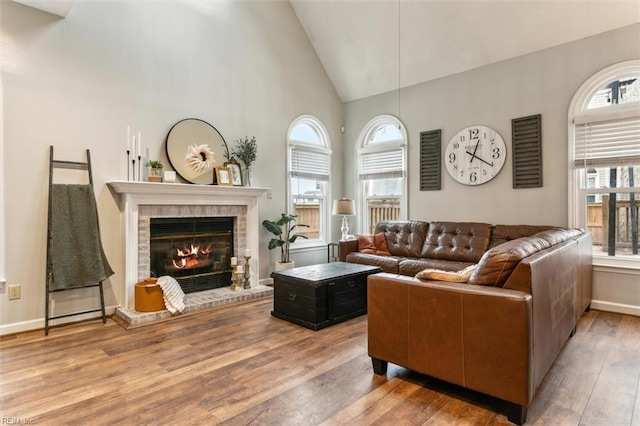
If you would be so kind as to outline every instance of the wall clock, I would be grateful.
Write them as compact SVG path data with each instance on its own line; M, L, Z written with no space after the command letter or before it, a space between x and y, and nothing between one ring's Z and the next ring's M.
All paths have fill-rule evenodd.
M466 185L479 185L489 181L497 175L504 165L506 157L506 149L503 139L494 129L484 126L471 126L462 130L449 140L445 155L445 165L450 175L457 181Z

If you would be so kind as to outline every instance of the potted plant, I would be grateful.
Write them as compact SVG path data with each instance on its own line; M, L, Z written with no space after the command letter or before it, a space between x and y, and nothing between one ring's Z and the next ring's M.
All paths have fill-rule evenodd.
M254 135L250 140L246 135L244 140L241 138L235 141L236 147L232 149L231 154L234 157L240 160L244 165L244 169L245 177L244 182L246 186L251 186L251 166L256 159L257 151L257 142Z
M296 262L290 260L290 244L295 242L299 238L307 239L308 237L294 232L296 227L309 227L309 225L297 224L296 219L297 215L287 214L283 213L278 221L263 220L262 224L266 229L277 237L270 240L268 245L269 251L278 247L281 249L280 261L276 263L276 271L293 268Z
M164 166L162 162L158 160L151 160L147 162L146 166L150 168L148 179L149 182L162 182L162 170Z

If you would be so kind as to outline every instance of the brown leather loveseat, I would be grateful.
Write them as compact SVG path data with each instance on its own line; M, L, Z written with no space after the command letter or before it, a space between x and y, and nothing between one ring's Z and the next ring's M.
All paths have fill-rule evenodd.
M340 241L340 261L378 265L384 272L368 277L368 350L376 374L385 374L389 362L507 401L507 418L520 425L526 420L526 413L536 391L569 337L574 332L578 318L591 303L591 235L580 230L538 226L444 222L386 221L378 223L375 234L384 233L389 255L358 253L358 241ZM446 271L457 271L476 264L466 283L415 278L416 273L428 268Z

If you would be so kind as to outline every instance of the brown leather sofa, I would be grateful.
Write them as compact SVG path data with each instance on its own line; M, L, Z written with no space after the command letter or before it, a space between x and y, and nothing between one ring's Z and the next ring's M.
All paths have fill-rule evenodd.
M499 398L506 402L506 413L509 420L518 424L525 423L527 410L537 390L568 338L574 333L578 318L589 307L591 300L591 235L580 230L553 227L496 225L477 223L387 221L378 223L375 233L384 232L390 256L383 256L359 253L355 240L340 242L340 261L378 265L384 272L368 277L368 350L376 374L385 374L388 362ZM414 278L416 272L426 268L456 271L475 263L476 267L466 284Z

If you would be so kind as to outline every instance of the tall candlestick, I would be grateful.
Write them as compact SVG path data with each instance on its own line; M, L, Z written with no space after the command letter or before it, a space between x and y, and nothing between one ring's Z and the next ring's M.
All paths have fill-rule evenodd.
M245 255L244 257L246 266L244 272L244 289L250 289L251 287L251 276L250 272L251 266L250 262L251 258L250 254L250 250L246 249L248 250L245 250ZM249 252L249 256L247 256L246 252Z

